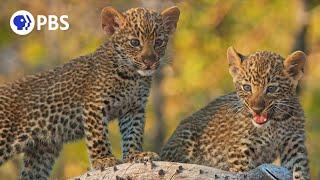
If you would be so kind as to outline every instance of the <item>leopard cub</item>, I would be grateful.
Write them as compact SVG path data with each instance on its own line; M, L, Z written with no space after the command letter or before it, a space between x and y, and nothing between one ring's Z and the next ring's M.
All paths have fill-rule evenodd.
M47 179L53 165L61 150L64 143L85 138L88 149L90 161L93 168L100 169L120 163L112 154L108 134L107 123L112 120L118 119L122 140L122 153L124 161L141 161L160 158L157 154L152 152L143 152L142 146L145 121L145 108L151 84L152 75L158 68L162 61L170 35L174 32L180 13L177 7L168 8L160 13L147 8L134 8L122 13L111 7L107 7L102 10L101 17L102 30L111 37L96 50L90 54L76 58L66 64L49 71L32 76L28 76L17 81L0 87L0 165L16 154L24 152L24 163L20 179Z
M310 179L307 155L307 150L305 146L304 113L296 94L297 85L303 74L303 68L306 61L306 57L304 53L300 51L294 52L285 59L276 53L265 51L260 51L247 56L242 55L230 47L228 50L227 55L229 62L229 70L236 88L236 92L218 98L210 103L205 107L184 120L180 124L162 150L160 155L163 160L201 164L211 166L225 170L236 172L247 171L265 163L272 163L278 155L280 155L281 165L292 171L294 179Z

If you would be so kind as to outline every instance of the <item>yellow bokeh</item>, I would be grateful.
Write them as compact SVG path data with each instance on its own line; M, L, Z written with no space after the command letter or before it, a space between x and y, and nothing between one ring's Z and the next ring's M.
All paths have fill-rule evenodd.
M196 0L192 1L174 1L168 4L177 4L181 10L181 17L169 51L171 62L169 66L164 69L164 79L162 83L163 93L165 99L163 108L165 125L165 138L168 138L182 119L190 115L217 97L234 90L231 78L228 72L226 56L226 49L231 45L244 54L248 54L258 50L271 50L285 56L291 52L301 26L298 21L301 9L299 1L233 0L228 1L220 0ZM6 1L2 3L0 10L0 61L8 53L8 49L16 53L18 57L11 62L16 63L15 70L8 74L0 72L0 78L1 82L12 80L12 76L18 78L21 74L34 74L64 63L75 57L92 52L107 38L100 29L100 11L103 7L112 5L121 10L142 5L141 1L130 0L90 1L61 0L55 1L46 1L30 0L28 1ZM320 5L317 1L311 0L307 10L309 11L309 21L307 34L305 38L308 57L308 63L300 99L306 113L306 132L312 179L319 179L320 169L320 65L319 61L320 57ZM11 33L8 21L12 13L19 9L29 9L34 13L45 14L56 13L61 15L66 13L69 17L70 29L66 31L34 31L28 36L20 37ZM89 161L84 140L65 145L51 175L51 179L64 179L79 175L87 171ZM147 107L144 148L150 151L157 142L153 140L155 129L154 105L151 97ZM19 156L0 167L0 179L16 179L19 173L18 168L21 164L21 157ZM116 120L109 125L113 153L121 158L120 135Z

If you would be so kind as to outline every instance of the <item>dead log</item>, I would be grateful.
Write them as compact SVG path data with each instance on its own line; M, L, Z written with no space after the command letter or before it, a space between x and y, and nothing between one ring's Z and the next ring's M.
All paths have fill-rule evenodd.
M170 180L178 179L189 180L202 180L213 179L217 180L224 179L248 179L253 180L257 179L268 180L286 180L292 179L292 175L287 169L283 167L279 167L271 164L265 164L258 167L248 172L240 173L230 172L224 171L211 167L193 164L157 161L158 162L144 163L127 163L107 168L103 170L93 170L86 173L78 177L72 178L79 180L153 180L157 179Z

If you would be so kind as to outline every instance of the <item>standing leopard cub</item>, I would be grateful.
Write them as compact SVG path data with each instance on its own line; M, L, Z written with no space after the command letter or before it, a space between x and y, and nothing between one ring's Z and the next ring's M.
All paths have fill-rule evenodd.
M218 98L199 111L182 121L162 150L160 155L163 160L181 162L193 163L211 166L228 171L238 172L250 170L264 163L272 163L280 154L281 165L292 171L294 179L310 179L307 155L307 151L305 146L304 113L296 94L296 87L303 74L303 69L306 59L305 53L299 51L295 52L285 59L279 55L268 51L260 51L247 56L242 55L230 47L227 54L229 62L229 70L233 80L237 93L232 93Z
M105 7L101 14L102 29L111 37L93 53L79 57L60 67L34 76L29 76L7 85L0 87L0 165L17 153L24 153L24 164L20 179L47 179L54 163L64 143L76 140L85 137L92 167L98 169L114 165L119 162L112 154L106 126L113 119L118 119L122 138L123 161L135 160L141 161L148 159L158 159L158 155L152 152L143 152L142 148L145 119L145 109L153 72L157 70L164 55L169 37L174 31L179 17L179 9L175 7L167 9L160 13L144 8L135 8L122 13L110 7Z

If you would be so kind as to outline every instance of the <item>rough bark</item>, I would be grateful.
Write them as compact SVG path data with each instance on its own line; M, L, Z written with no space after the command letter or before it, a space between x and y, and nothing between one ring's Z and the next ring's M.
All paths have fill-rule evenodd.
M172 162L166 162L156 161L158 162L146 163L127 163L119 165L114 167L110 167L104 170L93 170L72 179L87 180L103 180L101 179L110 180L142 180L140 179L147 180L161 179L165 180L178 179L191 180L198 179L196 180L218 179L248 179L277 180L281 179L282 180L292 179L291 173L285 168L276 166L271 164L265 164L260 166L255 169L248 172L242 173L229 172L205 166L193 164L178 163Z

